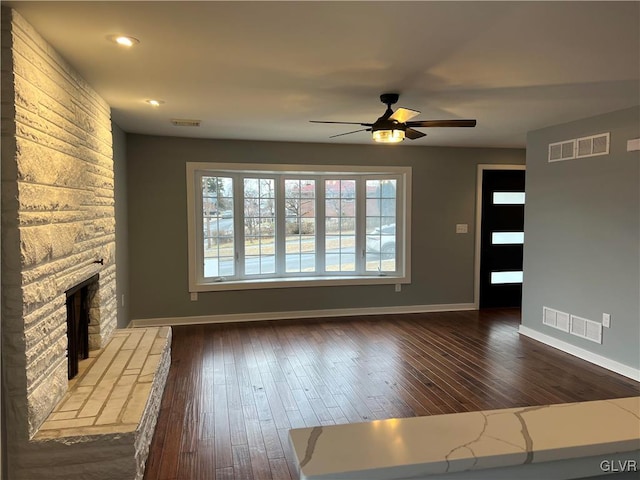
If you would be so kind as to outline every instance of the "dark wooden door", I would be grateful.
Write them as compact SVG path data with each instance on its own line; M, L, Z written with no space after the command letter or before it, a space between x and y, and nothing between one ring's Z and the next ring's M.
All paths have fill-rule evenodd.
M480 308L513 307L521 307L522 291L524 223L525 170L484 170L482 186L481 249L480 272Z

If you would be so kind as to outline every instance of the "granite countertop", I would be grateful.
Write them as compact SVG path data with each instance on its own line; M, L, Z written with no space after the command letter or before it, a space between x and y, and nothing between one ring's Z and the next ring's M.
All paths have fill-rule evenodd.
M451 414L375 421L363 423L296 429L290 431L290 440L298 461L301 479L359 478L376 479L391 479L523 465L635 451L640 450L640 396L618 399Z

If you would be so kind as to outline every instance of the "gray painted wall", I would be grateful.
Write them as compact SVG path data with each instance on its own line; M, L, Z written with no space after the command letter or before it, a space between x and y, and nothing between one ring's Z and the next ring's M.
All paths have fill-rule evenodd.
M371 307L473 303L474 234L455 234L455 223L469 223L469 232L474 232L476 165L480 163L524 163L525 151L518 149L490 149L314 144L191 139L127 134L130 295L130 315L132 319L226 314ZM200 293L198 301L190 302L188 288L186 190L185 165L187 161L211 162L364 165L400 165L413 167L412 285L403 286L402 292L396 293L393 285L340 287L317 287Z
M116 276L117 324L118 328L125 328L130 321L128 301L129 297L128 218L127 172L126 153L126 133L112 121L114 174L115 219L116 225L116 263L117 267Z
M530 328L636 369L640 367L640 154L626 151L627 140L640 137L640 106L587 119L530 132L527 139L527 161L523 303L523 325ZM542 324L542 306L546 306L600 322L604 311L611 314L611 328L604 328L602 346ZM547 163L547 144L611 131L610 155L553 163Z

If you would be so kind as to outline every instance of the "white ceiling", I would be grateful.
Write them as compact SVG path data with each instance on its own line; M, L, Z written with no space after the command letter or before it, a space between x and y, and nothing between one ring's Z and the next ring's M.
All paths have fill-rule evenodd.
M15 7L94 88L112 107L114 121L126 132L189 137L344 143L371 143L370 133L362 132L332 139L328 136L353 130L358 126L310 124L308 120L374 121L385 109L378 96L385 92L400 92L398 105L422 111L414 120L476 118L477 128L423 129L429 136L403 144L428 145L523 147L527 131L640 104L640 2L129 2L1 2ZM140 44L126 51L105 39L115 33L138 37ZM200 128L172 127L170 118L202 119ZM153 97L167 103L155 109L144 102Z

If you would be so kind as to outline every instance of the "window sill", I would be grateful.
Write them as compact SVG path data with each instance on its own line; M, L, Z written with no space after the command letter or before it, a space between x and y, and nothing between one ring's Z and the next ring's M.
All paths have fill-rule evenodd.
M409 284L411 280L409 276L380 275L382 276L361 276L309 277L282 278L276 279L263 279L218 281L209 283L200 283L190 286L190 292L224 291L239 290L269 289L280 288L305 287L346 286L375 285Z

